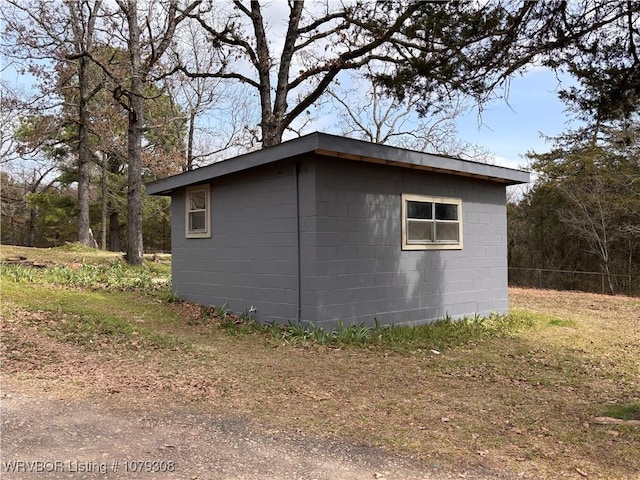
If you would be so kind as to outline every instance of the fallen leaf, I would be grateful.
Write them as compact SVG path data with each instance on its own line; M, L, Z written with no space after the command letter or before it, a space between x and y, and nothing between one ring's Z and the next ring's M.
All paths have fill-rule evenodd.
M579 475L581 475L583 477L588 477L588 474L580 469L576 467L575 469Z

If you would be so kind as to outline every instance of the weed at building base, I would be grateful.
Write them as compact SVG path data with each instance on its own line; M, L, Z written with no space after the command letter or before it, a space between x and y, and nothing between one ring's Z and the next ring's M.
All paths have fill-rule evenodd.
M270 339L288 344L306 347L316 345L335 348L346 347L362 347L388 349L396 351L427 350L442 352L454 347L493 338L508 336L533 325L533 319L516 314L508 315L493 314L488 317L473 316L455 320L448 316L443 319L429 324L414 326L393 325L384 327L376 319L374 328L363 323L359 324L345 325L341 319L336 330L326 330L311 323L293 322L279 324L272 322L268 324L261 324L245 312L239 316L231 314L223 307L208 307L209 311L216 317L221 328L233 334L261 332Z

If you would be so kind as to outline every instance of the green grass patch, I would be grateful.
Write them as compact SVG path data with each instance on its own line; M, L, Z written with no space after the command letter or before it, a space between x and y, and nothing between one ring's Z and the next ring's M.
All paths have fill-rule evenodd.
M87 347L103 344L129 344L137 348L145 347L166 349L185 348L190 344L168 330L180 322L177 314L154 296L122 291L52 289L46 284L3 284L3 296L24 310L38 313L30 320L20 320L26 323L33 324L58 340ZM11 305L5 305L2 312L8 319L12 318Z
M561 327L566 327L575 328L577 324L574 320L568 319L553 318L548 321L548 325L550 326Z
M70 252L91 255L95 254L96 249L79 243L66 243L57 247L54 247L50 250L61 252Z
M171 273L171 261L169 255L163 260L157 261L149 260L145 259L143 267L147 269L154 277L161 278L170 279Z
M574 327L577 325L575 321L571 319L558 317L547 313L516 308L510 311L510 315L521 319L532 327L535 326L539 328L543 328L551 326L558 327Z
M500 338L513 335L522 330L532 327L532 321L527 317L514 314L505 315L493 314L488 317L473 316L454 320L448 317L433 323L411 327L407 326L393 326L374 329L374 340L376 344L396 350L431 349L442 351L463 345L493 338Z
M612 405L607 408L605 412L605 416L625 420L640 420L640 403L630 403L632 404L620 405Z
M3 258L27 258L26 262L2 264L0 272L3 298L2 313L8 319L14 317L12 309L27 311L31 315L19 315L19 321L34 324L50 336L62 341L86 347L108 344L113 345L129 345L136 348L164 349L187 348L190 343L174 332L174 327L181 322L174 310L160 299L171 297L168 281L170 277L170 255L151 255L142 266L132 266L125 263L121 254L97 250L78 244L67 244L52 249L29 249L22 247L3 247Z
M3 265L0 276L4 280L16 283L34 283L62 285L74 287L113 290L154 290L162 287L164 282L154 282L154 276L159 274L147 266L137 267L128 265L121 261L116 260L101 265L83 264L75 266L54 265L48 268L37 268L17 264Z
M270 341L283 342L284 344L307 347L317 345L335 348L352 347L378 348L396 351L432 350L440 352L458 346L489 339L513 335L524 329L531 328L534 322L531 318L525 315L492 315L486 318L477 316L453 320L449 317L429 324L414 326L384 326L376 323L373 328L364 324L354 325L345 325L341 321L336 329L329 330L309 324L292 322L283 325L272 323L266 325L257 323L250 312L237 315L230 314L226 307L203 307L197 323L215 323L222 329L234 335L261 333Z

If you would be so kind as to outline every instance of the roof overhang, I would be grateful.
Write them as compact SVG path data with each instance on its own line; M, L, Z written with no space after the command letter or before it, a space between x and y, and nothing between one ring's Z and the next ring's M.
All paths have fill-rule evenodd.
M510 185L529 183L529 172L451 157L431 154L321 133L313 133L274 146L225 160L187 172L156 181L147 184L147 193L154 195L170 195L173 191L195 184L204 183L216 178L290 158L312 154L368 163L381 164L411 169L435 172L480 179Z

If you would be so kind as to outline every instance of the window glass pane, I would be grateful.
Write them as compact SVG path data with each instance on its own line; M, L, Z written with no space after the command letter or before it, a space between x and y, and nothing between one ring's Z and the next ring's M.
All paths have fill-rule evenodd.
M436 241L448 241L459 242L459 223L444 223L436 222Z
M432 219L432 203L427 202L407 201L407 217L409 218L428 219Z
M196 191L190 193L190 210L201 210L205 209L205 198L206 190L200 190Z
M458 209L456 204L451 204L437 203L435 207L436 215L436 220L458 220Z
M205 211L199 211L197 212L189 212L189 231L206 231L206 222Z
M415 221L407 220L407 242L411 243L414 242L433 242L433 222Z

